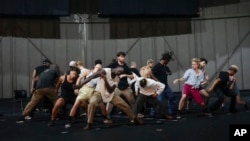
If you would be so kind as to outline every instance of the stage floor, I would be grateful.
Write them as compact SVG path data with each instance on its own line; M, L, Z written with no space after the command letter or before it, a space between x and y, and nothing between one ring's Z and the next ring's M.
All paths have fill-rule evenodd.
M229 124L250 124L250 112L245 110L242 105L237 105L238 112L231 114L227 113L228 109L229 100L227 101L225 110L216 112L212 117L208 117L202 116L198 106L193 104L191 107L191 113L183 115L185 119L178 121L174 120L172 121L168 120L151 118L148 115L144 120L144 124L139 126L129 125L127 116L115 114L112 118L113 122L112 124L102 124L102 117L96 116L95 119L92 130L85 131L83 128L86 123L86 117L82 116L76 119L72 125L72 127L66 129L64 126L66 122L65 117L56 121L56 126L52 127L48 127L47 125L50 120L50 114L43 112L37 112L32 120L23 122L22 124L17 124L16 121L21 115L20 103L18 102L13 103L13 99L0 99L0 113L2 114L0 117L0 134L1 140L16 141L84 141L82 140L91 141L153 141L151 140L160 141L183 141L181 140L190 141L229 141ZM250 105L250 93L242 95L242 98ZM214 97L210 100L213 101Z

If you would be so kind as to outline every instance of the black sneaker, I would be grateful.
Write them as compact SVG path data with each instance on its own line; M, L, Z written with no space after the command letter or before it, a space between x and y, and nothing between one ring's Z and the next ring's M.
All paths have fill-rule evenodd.
M48 123L48 126L51 127L55 126L55 122L53 121L52 121Z
M245 111L246 110L250 109L249 108L247 104L244 104Z
M231 109L230 108L229 113L233 113L232 114L237 112L237 110L235 109Z
M19 124L20 123L24 123L25 119L26 118L22 117L20 118L15 122Z
M138 118L134 118L136 119L129 121L132 123L130 124L138 125L142 125L143 123L144 122L140 119Z

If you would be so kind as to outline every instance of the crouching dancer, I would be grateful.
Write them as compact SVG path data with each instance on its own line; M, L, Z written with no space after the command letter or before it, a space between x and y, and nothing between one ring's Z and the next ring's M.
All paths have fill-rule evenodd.
M59 74L59 68L58 66L53 64L53 65L50 66L50 68L41 73L39 78L37 81L36 88L31 99L26 106L22 114L22 117L15 122L19 123L23 123L25 119L25 116L31 115L30 114L36 106L42 99L43 97L47 97L53 104L54 105L57 99L57 94L55 91L55 84L60 75Z
M149 103L154 108L156 112L158 117L160 118L164 117L163 118L169 119L169 118L163 105L157 98L158 95L161 94L165 87L165 84L161 83L149 78L145 78L139 77L141 78L138 78L135 84L136 96L137 94L135 110L136 115L141 111L145 102Z
M118 76L122 73L123 69L124 68L118 67L116 68L105 68L95 73L89 77L84 80L82 84L75 87L76 88L77 88L81 87L92 79L99 77L96 87L89 102L87 115L88 117L87 124L84 129L85 130L91 129L95 112L96 107L100 104L99 103L103 101L105 103L110 103L122 110L125 114L127 114L129 118L131 123L140 124L142 124L142 121L136 118L136 117L129 105L118 95L114 93L121 92L116 88L119 81L119 77Z

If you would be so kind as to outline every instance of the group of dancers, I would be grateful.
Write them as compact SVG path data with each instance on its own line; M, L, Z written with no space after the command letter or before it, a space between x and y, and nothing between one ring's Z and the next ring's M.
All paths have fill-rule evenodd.
M44 60L43 65L35 68L32 76L31 91L31 98L25 107L21 117L17 121L17 123L22 123L26 120L31 119L38 104L44 97L52 102L51 119L47 126L55 126L59 111L68 104L72 105L68 117L65 127L69 129L79 110L79 108L83 108L87 118L87 123L83 130L88 130L92 128L93 121L97 112L95 108L99 108L105 124L112 124L112 110L116 107L128 116L130 124L139 125L143 124L143 118L145 114L145 108L149 108L154 114L156 118L164 118L170 120L182 118L182 112L186 103L193 99L196 104L201 106L201 110L204 115L210 116L222 106L225 100L225 95L231 98L229 112L236 112L236 103L244 105L245 108L248 109L247 103L240 99L239 90L236 83L235 75L239 69L236 65L232 65L225 71L221 71L217 77L213 82L209 82L209 78L205 70L207 60L203 58L193 58L191 61L191 68L186 70L182 77L174 80L173 83L184 82L182 90L182 94L178 105L176 93L174 94L168 83L168 76L172 74L171 70L169 69L168 64L173 58L173 52L167 52L163 53L161 58L158 63L151 59L146 62L146 65L137 70L136 62L132 62L130 67L125 62L126 53L122 52L118 52L115 59L107 66L103 68L102 60L99 59L94 62L94 67L90 69L85 68L82 61L71 61L69 70L62 74L58 65L51 63L48 59ZM215 93L217 98L214 102L209 102L210 93Z

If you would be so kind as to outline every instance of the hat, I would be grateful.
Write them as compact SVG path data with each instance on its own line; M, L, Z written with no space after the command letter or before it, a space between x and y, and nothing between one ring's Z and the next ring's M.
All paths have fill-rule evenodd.
M75 67L76 65L76 61L70 61L69 66L71 67Z
M237 65L232 65L228 68L231 70L235 70L233 71L237 72L239 68L238 67Z
M48 59L45 59L41 62L44 64L48 63L51 64L53 63Z

